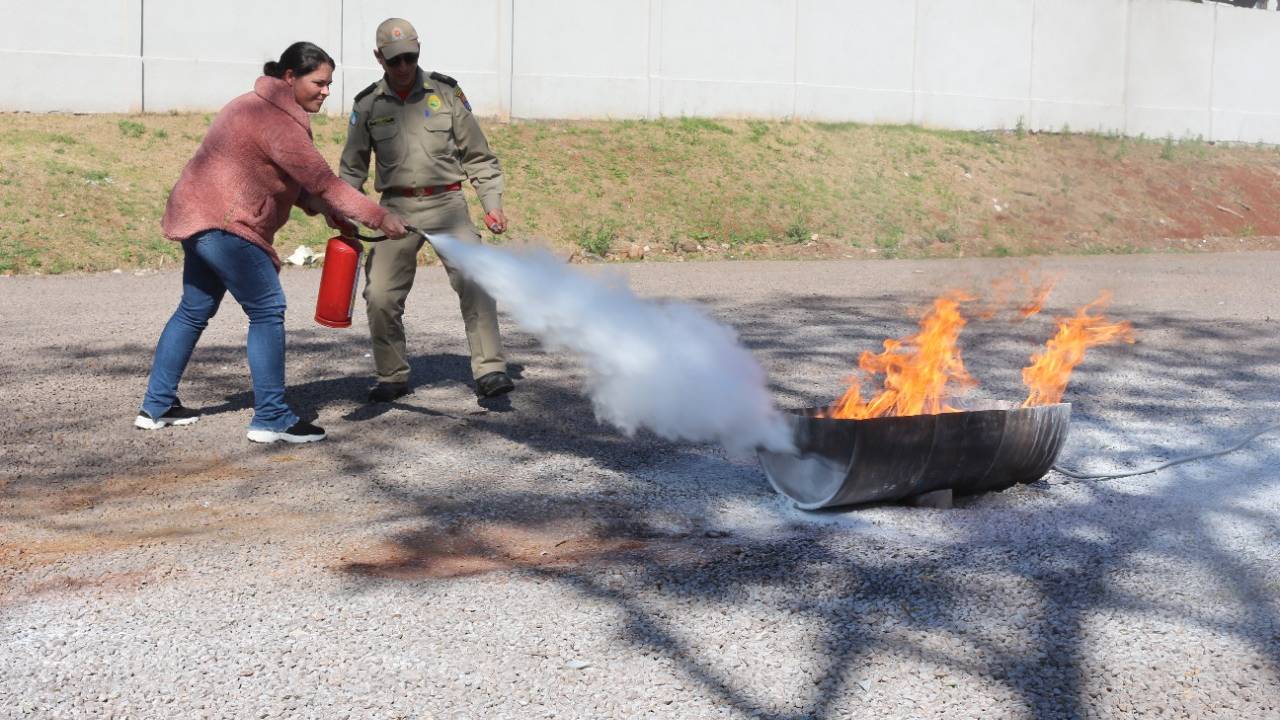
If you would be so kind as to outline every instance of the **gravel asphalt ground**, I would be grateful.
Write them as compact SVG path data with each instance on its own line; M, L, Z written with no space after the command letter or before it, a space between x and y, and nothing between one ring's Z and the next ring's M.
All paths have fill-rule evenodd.
M961 500L949 511L892 505L819 513L799 512L773 493L756 462L642 433L630 439L594 421L580 366L507 323L504 328L519 387L509 398L482 406L473 397L457 303L439 266L423 268L407 314L416 392L390 405L364 406L371 368L361 310L352 329L334 331L311 322L319 271L287 269L290 402L331 433L313 446L256 446L244 438L252 403L244 357L245 316L228 299L196 350L181 396L205 415L195 426L148 432L132 428L155 341L180 292L177 272L0 279L0 717L626 718L1280 718L1280 433L1263 435L1238 452L1123 481L1075 483L1054 472L1039 483ZM1066 314L1108 287L1116 293L1109 315L1134 322L1138 342L1094 350L1067 389L1074 420L1061 464L1080 471L1120 472L1223 446L1280 418L1280 253L1043 258L1038 269L1061 275L1047 312ZM907 312L946 288L1017 276L1026 260L638 263L586 272L622 272L639 295L694 301L735 329L767 370L780 407L823 405L839 394L858 353L913 330ZM1047 316L1023 322L973 322L961 339L980 397L1020 401L1019 368L1051 331Z

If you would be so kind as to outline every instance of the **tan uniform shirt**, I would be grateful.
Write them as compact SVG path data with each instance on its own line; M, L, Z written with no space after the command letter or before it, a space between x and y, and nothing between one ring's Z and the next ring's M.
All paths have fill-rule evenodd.
M347 140L341 158L339 176L349 185L361 191L368 176L371 150L377 157L375 190L381 193L390 188L417 188L447 185L471 179L486 212L500 208L504 183L500 165L471 110L465 95L453 79L437 73L425 74L420 70L414 88L404 101L389 87L385 77L358 94L350 117Z

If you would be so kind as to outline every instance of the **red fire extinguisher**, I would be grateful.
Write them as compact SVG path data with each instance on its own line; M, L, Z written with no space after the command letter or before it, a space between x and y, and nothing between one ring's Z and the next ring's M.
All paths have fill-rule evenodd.
M357 239L336 236L328 239L317 302L315 320L321 325L337 328L350 327L358 285L359 270L363 253L363 244Z

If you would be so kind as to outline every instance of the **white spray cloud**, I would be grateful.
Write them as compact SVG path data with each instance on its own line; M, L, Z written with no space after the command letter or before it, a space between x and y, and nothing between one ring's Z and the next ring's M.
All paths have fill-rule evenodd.
M524 328L553 350L567 350L581 357L588 371L588 387L597 419L608 422L629 436L644 427L667 439L719 442L734 454L744 454L760 447L779 452L795 451L789 426L767 393L765 373L731 329L714 321L691 305L640 299L620 281L589 277L573 270L545 251L513 252L432 234L431 243L449 262L481 285Z

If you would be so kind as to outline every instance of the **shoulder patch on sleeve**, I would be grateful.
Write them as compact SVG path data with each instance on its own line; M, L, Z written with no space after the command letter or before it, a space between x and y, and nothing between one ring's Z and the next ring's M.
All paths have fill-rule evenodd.
M455 88L458 84L457 80L449 76L434 71L430 73L430 78L448 85Z
M374 92L377 86L377 82L371 84L361 91L354 97L353 104L360 102L364 98Z
M467 111L472 111L472 108L465 94L460 87L456 87L454 91L455 96L463 105Z

